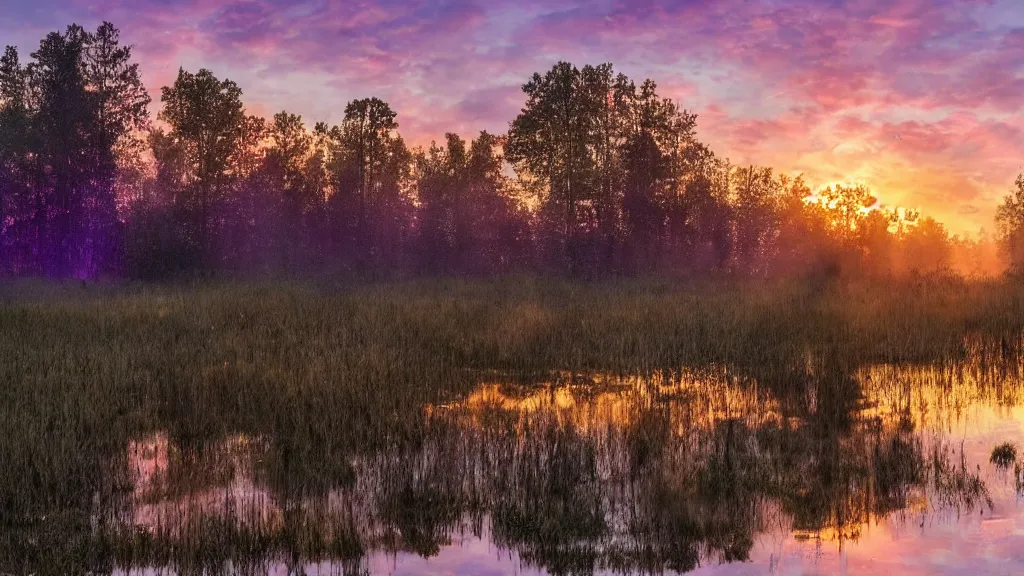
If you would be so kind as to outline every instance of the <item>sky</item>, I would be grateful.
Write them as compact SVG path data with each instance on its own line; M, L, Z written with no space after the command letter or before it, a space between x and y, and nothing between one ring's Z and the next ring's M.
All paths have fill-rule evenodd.
M525 102L520 87L531 75L565 59L578 65L611 62L634 80L656 79L661 93L698 115L698 137L734 163L766 165L788 174L802 173L813 187L840 181L868 184L885 205L915 208L942 221L954 234L991 230L995 208L1024 168L1024 8L1018 0L414 0L0 0L0 43L19 46L25 59L44 34L75 22L92 29L105 19L115 24L135 50L146 83L158 104L160 87L172 82L180 66L192 72L204 67L239 84L249 112L268 116L283 109L302 115L309 125L316 121L340 122L347 100L372 96L386 99L399 114L400 131L409 143L426 145L452 131L469 138L481 130L503 133Z

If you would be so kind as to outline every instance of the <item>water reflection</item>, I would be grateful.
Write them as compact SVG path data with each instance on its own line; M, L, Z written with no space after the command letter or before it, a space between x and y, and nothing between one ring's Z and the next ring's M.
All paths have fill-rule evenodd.
M844 551L880 546L877 533L924 534L926 529L999 514L1014 515L1015 482L992 471L987 462L992 427L1022 423L1020 373L1002 363L980 361L950 366L879 366L856 368L818 359L781 373L718 367L632 376L559 374L538 385L489 376L464 399L420 407L420 422L366 450L324 449L302 439L299 429L292 435L240 434L199 442L161 429L134 441L102 462L104 482L87 510L67 510L57 519L29 518L0 544L13 569L43 566L39 543L67 551L63 566L88 567L97 572L210 574L315 573L359 574L401 570L419 557L441 572L536 571L559 574L687 572L699 568L763 572L794 564L793 550ZM897 554L914 555L909 544Z

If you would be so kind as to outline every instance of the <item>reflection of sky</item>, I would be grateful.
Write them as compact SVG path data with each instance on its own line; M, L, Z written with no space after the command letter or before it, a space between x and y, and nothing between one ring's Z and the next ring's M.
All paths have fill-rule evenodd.
M973 407L959 425L947 430L949 444L958 447L961 439L969 470L980 464L994 502L994 509L983 514L974 513L957 518L955 511L937 511L928 515L908 514L906 518L892 517L866 528L858 542L846 542L841 553L837 542L797 542L792 537L764 536L754 550L751 563L703 568L692 573L734 575L765 574L774 563L774 574L785 575L840 574L891 575L929 575L1024 574L1024 510L1014 488L1012 479L996 472L987 460L993 447L1008 440L1024 446L1024 408L1001 412L987 407Z
M976 510L959 516L955 510L943 509L933 502L923 511L908 511L905 515L895 514L864 527L858 541L845 541L841 550L838 541L797 540L786 529L759 535L748 563L705 566L689 574L736 576L771 574L786 576L857 574L887 576L940 574L962 576L981 574L1024 574L1024 509L1011 477L997 471L987 460L993 447L1008 441L1024 447L1024 407L998 407L976 390L973 383L945 390L918 379L915 374L898 371L873 374L874 381L911 381L916 391L912 408L915 429L927 443L938 441L955 450L958 465L961 442L968 471L979 468L993 500L994 508L981 514ZM602 413L614 418L617 412L611 395L598 395L590 404L570 402L564 395L554 395L553 406L563 410L570 407L593 414ZM435 574L477 574L480 566L460 568L443 554ZM400 570L407 561L410 571L395 574L414 574L434 562L404 557L397 563ZM878 415L891 414L895 399L868 388L866 393L879 395ZM537 394L519 400L529 410L537 409ZM738 409L743 403L741 398L715 403ZM485 387L483 395L493 402L496 389ZM728 390L715 390L709 396L726 399ZM518 567L518 562L500 562L509 570ZM1006 383L1009 389L1017 389L1020 383ZM924 380L935 375L923 370ZM708 413L721 418L719 409ZM700 384L716 386L714 382L704 381ZM603 405L605 410L592 410Z
M1024 91L1024 18L1017 0L607 0L584 2L577 0L369 0L361 3L332 0L39 0L31 3L6 0L0 14L0 36L29 52L44 33L74 21L93 28L103 18L118 24L126 41L135 44L151 92L172 80L178 68L207 67L240 83L251 111L266 114L285 108L314 120L339 121L346 100L375 94L393 103L408 140L423 144L452 130L468 135L480 129L503 132L523 102L519 87L531 73L544 70L559 58L581 63L615 62L630 77L654 77L667 95L700 114L699 135L738 164L752 162L805 172L813 183L857 178L876 188L885 202L923 208L957 231L990 226L995 204L1024 162L1024 122L1020 96Z
M749 562L704 566L691 574L734 576L769 574L789 576L851 574L886 576L942 574L956 576L1024 573L1024 511L1011 474L997 470L987 461L993 447L1008 441L1024 448L1024 383L1018 378L1002 378L997 386L977 382L969 369L948 383L950 373L928 368L882 367L865 370L858 377L866 398L866 418L879 417L884 428L895 426L897 415L907 403L914 433L922 439L926 466L930 460L930 446L941 445L950 451L953 466L964 465L969 472L979 471L993 501L993 509L958 510L941 505L931 493L918 498L911 494L909 508L862 526L859 539L840 542L834 539L797 539L790 533L785 514L773 509L771 499L765 506L768 526L779 527L756 536ZM495 408L526 413L550 412L579 430L601 435L603 427L631 425L629 404L651 398L647 388L633 381L606 380L599 377L570 387L532 389L483 384L463 402L431 408L436 411L465 407L471 419ZM755 387L737 385L729 378L716 374L683 378L677 383L659 383L659 399L681 399L672 414L681 418L674 427L680 434L696 428L711 428L724 419L742 416L748 426L758 427L781 419L778 405ZM490 542L486 520L481 539L468 532L451 534L451 544L429 559L407 553L371 553L365 565L371 574L404 575L446 574L453 575L544 574L521 564L517 552L500 549ZM167 470L167 441L162 435L130 447L131 459L140 477L136 489L146 492L159 470ZM269 502L274 500L247 481L236 480L229 491L219 486L188 497L202 506L233 491L240 502ZM164 519L180 514L182 501L170 501L138 510L140 524L154 523L154 512L166 508ZM306 574L332 573L332 566L307 566ZM225 445L242 449L249 444L244 438L228 440ZM265 518L277 517L277 510L266 510ZM284 566L273 574L287 574Z
M453 537L453 546L442 549L438 555L429 559L424 559L416 555L400 554L396 556L374 555L367 564L371 574L398 576L456 575L501 576L514 574L524 576L539 575L545 573L521 565L515 553L498 549L486 541L470 537L460 542L457 535Z

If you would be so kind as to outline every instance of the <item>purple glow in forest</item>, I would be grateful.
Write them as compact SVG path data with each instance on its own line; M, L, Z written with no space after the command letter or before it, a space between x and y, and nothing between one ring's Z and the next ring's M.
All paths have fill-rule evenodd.
M522 85L524 105L503 136L481 131L472 141L450 132L442 144L410 148L399 132L401 117L386 101L373 97L350 100L338 125L308 124L298 115L284 111L267 118L247 112L239 85L208 70L180 70L173 82L161 88L157 124L150 117L151 101L129 47L121 43L118 30L106 22L93 33L75 25L46 36L25 64L17 50L8 46L0 62L0 274L90 279L105 275L156 279L183 275L280 276L336 275L372 278L418 275L487 275L529 271L584 277L661 274L698 276L721 272L761 276L845 273L890 275L957 269L975 274L999 270L994 242L951 238L943 225L917 212L886 206L864 185L833 185L813 191L801 178L762 166L734 166L698 139L698 118L652 81L634 81L607 64L580 67L561 61ZM1012 228L1024 220L1011 202L1000 224Z

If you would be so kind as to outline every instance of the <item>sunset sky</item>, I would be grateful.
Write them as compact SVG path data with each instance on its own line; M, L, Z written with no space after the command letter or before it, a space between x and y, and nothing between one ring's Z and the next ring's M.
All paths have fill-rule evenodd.
M402 133L412 144L428 144L450 130L469 136L482 129L503 133L522 105L521 83L561 59L579 64L609 62L634 79L654 78L664 94L698 115L698 137L735 163L761 163L789 173L803 172L812 184L853 180L870 185L886 204L920 208L959 233L990 229L995 206L1024 166L1024 10L1020 0L609 0L593 2L562 0L132 0L0 0L0 43L18 45L25 59L44 34L74 21L92 29L103 19L121 28L123 40L136 46L136 55L155 100L180 66L192 71L205 67L240 84L250 112L268 115L285 108L308 120L340 121L345 103L355 97L380 96L397 109Z

